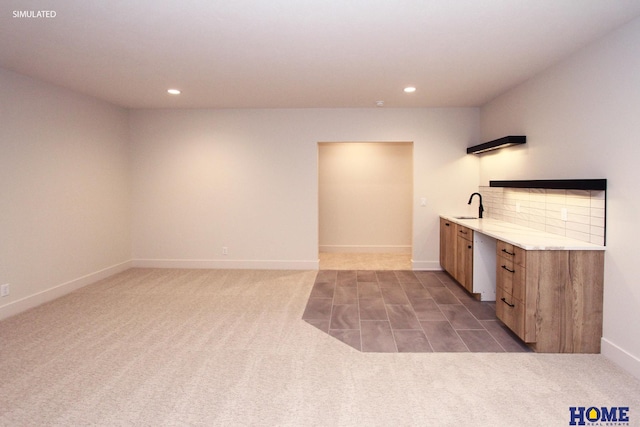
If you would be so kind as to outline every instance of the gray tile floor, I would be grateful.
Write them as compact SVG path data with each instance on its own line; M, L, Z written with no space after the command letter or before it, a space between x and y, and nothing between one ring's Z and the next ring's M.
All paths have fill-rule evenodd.
M357 350L365 352L526 352L530 349L516 337L495 317L495 303L477 301L444 272L383 271L363 270L319 270L303 316L305 321Z

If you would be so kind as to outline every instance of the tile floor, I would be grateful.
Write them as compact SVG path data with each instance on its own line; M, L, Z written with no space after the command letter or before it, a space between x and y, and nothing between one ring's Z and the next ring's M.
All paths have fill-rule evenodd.
M305 321L357 350L365 352L526 352L530 350L495 317L495 303L477 301L444 272L416 272L404 270L319 270L303 315Z

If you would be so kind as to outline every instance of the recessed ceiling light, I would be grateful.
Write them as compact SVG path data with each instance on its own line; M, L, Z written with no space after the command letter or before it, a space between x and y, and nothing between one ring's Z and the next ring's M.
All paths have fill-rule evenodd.
M408 93L412 93L416 91L416 88L411 86L404 88L404 92Z
M174 95L178 95L182 92L180 90L176 89L169 89L166 91L170 94Z

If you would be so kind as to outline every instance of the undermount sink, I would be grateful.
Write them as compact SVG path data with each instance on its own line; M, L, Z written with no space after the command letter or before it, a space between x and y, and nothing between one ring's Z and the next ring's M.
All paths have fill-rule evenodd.
M478 219L478 217L472 216L456 216L453 218L458 219L462 219L460 220L469 219Z

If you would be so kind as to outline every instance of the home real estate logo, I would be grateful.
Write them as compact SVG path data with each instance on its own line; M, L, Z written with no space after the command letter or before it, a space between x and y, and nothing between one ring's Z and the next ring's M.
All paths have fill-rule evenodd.
M570 417L569 426L629 426L629 407L582 407L569 407Z

